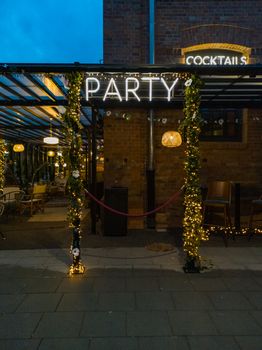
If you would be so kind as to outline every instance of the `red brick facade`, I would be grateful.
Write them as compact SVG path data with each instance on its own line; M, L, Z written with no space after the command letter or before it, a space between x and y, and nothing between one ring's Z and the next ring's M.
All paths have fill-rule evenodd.
M199 44L216 43L232 44L245 46L251 49L250 63L261 63L262 36L262 1L247 1L241 0L215 1L156 0L155 39L155 63L182 63L182 49ZM146 186L145 177L147 161L148 133L147 110L128 109L132 117L129 121L116 117L127 111L113 111L112 116L106 119L104 131L105 141L105 186L116 184L129 187L129 206L131 210L143 211L146 203ZM243 142L200 142L202 163L201 180L204 185L210 180L234 180L251 182L262 184L262 160L261 156L262 140L262 111L249 109L244 112ZM148 0L125 1L121 0L104 1L104 63L121 63L142 64L148 62ZM155 110L156 122L154 127L155 137L156 204L162 204L183 182L183 172L184 146L176 149L166 149L161 146L161 137L164 131L171 129L177 130L179 121L183 118L182 110ZM182 210L182 200L157 215L157 226L176 226L181 224ZM157 121L165 116L168 120L166 124ZM130 227L141 227L141 223L133 226L130 220Z
M165 63L177 63L176 56L181 54L181 48L206 43L226 43L237 44L250 47L255 60L259 60L262 46L262 0L226 0L222 1L212 0L155 0L155 62L160 64ZM137 64L148 63L148 0L104 0L104 63L128 63Z

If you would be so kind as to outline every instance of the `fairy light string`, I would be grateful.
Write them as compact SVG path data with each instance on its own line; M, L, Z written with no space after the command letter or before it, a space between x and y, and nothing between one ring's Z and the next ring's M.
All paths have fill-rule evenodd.
M71 72L66 75L66 79L68 80L68 105L66 111L63 116L64 126L64 133L66 142L68 147L68 151L66 156L66 160L68 164L69 172L69 176L67 182L66 190L69 201L68 213L67 215L69 226L73 230L73 234L71 250L73 257L73 262L69 270L69 275L80 274L84 273L85 268L81 261L80 238L81 240L81 221L84 192L81 176L82 152L81 154L82 141L81 132L82 126L80 122L80 116L81 98L80 93L83 80L83 74L79 72Z
M185 81L185 97L184 118L180 125L179 130L183 137L186 143L184 168L185 172L185 182L184 205L185 209L183 221L183 248L186 255L186 262L184 268L185 272L199 272L201 268L201 258L199 252L200 244L202 240L207 240L208 236L203 228L202 203L199 174L200 166L199 136L201 131L201 123L202 121L199 108L200 108L200 89L202 85L202 81L197 76L193 75Z
M4 192L3 191L5 179L5 152L6 148L5 143L3 139L0 139L0 193Z

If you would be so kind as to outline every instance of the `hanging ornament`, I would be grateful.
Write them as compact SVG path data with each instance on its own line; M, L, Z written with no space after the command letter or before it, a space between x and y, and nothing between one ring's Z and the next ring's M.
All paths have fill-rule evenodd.
M80 250L78 248L74 248L73 250L72 248L72 252L73 256L79 256Z
M192 82L192 79L188 79L187 81L186 79L185 86L187 87L191 86Z
M72 176L75 178L77 178L81 175L80 174L79 170L75 170L72 172Z

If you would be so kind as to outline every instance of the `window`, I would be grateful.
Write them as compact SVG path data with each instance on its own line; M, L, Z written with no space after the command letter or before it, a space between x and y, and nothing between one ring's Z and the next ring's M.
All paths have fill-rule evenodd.
M201 109L201 113L203 121L202 130L200 137L200 141L227 141L238 142L242 141L242 127L243 113L242 109L215 109L210 108L206 109Z

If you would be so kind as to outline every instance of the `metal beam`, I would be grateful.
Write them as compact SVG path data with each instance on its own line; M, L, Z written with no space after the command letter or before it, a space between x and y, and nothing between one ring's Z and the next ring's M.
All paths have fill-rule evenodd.
M23 100L21 101L27 101L27 99L25 97L18 93L14 90L5 84L1 82L0 83L0 87L1 87L5 90L9 92L11 94L18 97L19 98Z
M39 89L46 94L47 94L50 99L55 102L57 101L56 97L46 86L42 84L38 81L30 74L25 74L25 77L29 80L35 85L36 85L38 89Z
M29 88L11 75L6 75L5 77L11 81L16 85L26 92L26 93L32 97L36 98L36 100L41 101L41 97L37 94L31 89Z
M20 110L18 110L14 107L8 107L8 109L12 111L18 115L19 116L23 116L25 118L30 120L30 121L39 125L42 125L40 121L40 118L36 117L38 119L33 118L34 114L29 112L28 110L28 113L32 114L30 115L27 114L23 111L27 111L26 110L24 107L22 111Z
M55 102L48 100L50 101L45 100L39 101L33 100L35 101L26 100L25 97L22 101L21 99L17 100L5 101L0 100L0 105L5 106L31 106L35 107L40 106L67 106L67 100L59 101ZM90 105L88 104L86 103L86 105ZM1 87L1 82L0 85Z
M58 83L56 79L56 76L49 76L49 78L56 86L60 91L65 98L66 98L66 94L64 90Z
M40 124L45 125L49 125L49 121L47 117L46 118L47 120L42 119L45 117L39 115L32 110L24 106L23 107L24 110L37 118L38 118L39 125Z
M9 73L65 73L74 71L89 72L98 72L102 73L123 72L154 73L177 72L186 72L201 75L241 75L245 74L254 76L258 75L262 75L262 64L252 64L237 66L197 66L181 64L173 65L132 65L110 64L81 64L78 62L70 64L30 64L0 63L0 73L4 74Z

